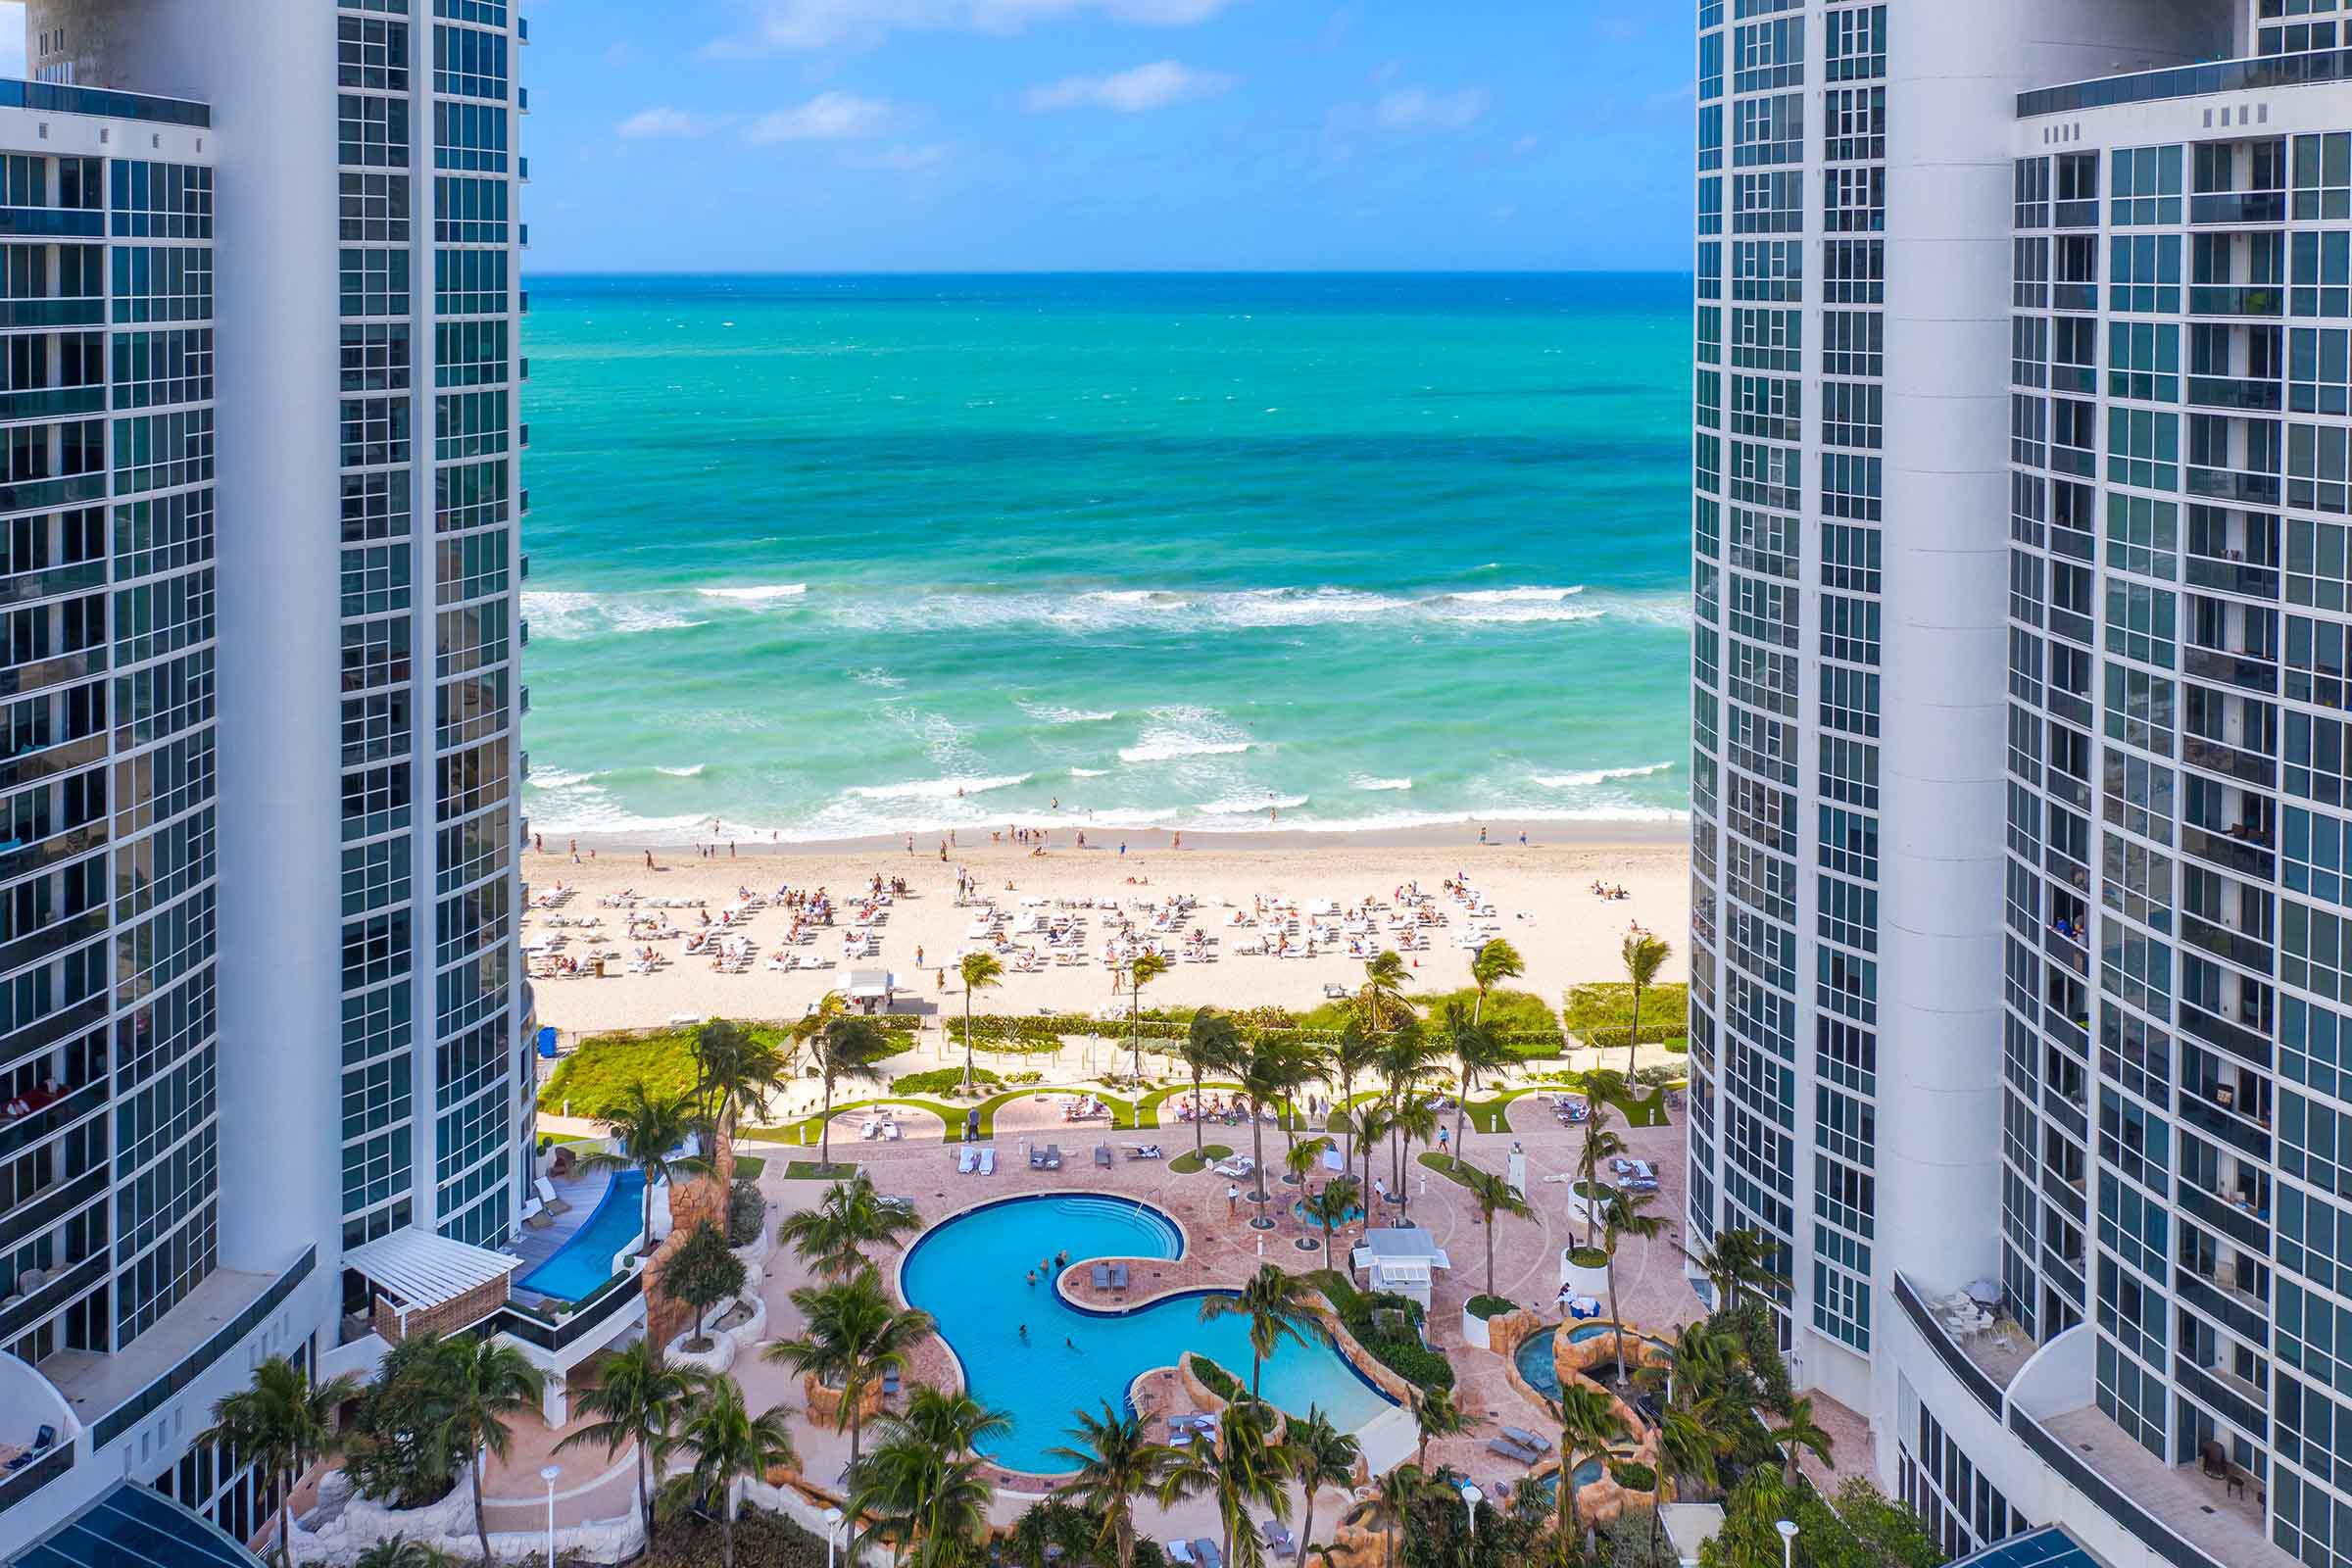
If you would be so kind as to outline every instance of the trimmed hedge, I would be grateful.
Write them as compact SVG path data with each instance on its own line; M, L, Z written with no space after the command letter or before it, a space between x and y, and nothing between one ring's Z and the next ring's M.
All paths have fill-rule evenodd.
M895 1095L942 1095L958 1089L965 1079L962 1067L950 1067L900 1075L891 1081L891 1092ZM971 1072L975 1084L996 1085L1002 1081L997 1073L975 1066Z
M731 1248L746 1247L757 1241L763 1227L765 1204L756 1183L740 1174L731 1186L725 1227L727 1245Z
M1247 1393L1237 1378L1212 1360L1197 1351L1189 1351L1190 1362L1194 1375L1209 1392L1230 1404L1247 1398Z
M1629 1460L1611 1463L1608 1470L1613 1480L1628 1491L1640 1493L1654 1493L1658 1486L1657 1470L1647 1464Z
M1481 1294L1472 1297L1466 1304L1465 1309L1470 1316L1485 1320L1516 1310L1517 1302L1495 1296Z
M1565 996L1564 1017L1568 1031L1587 1047L1625 1047L1632 1014L1632 986L1625 982L1596 982L1573 987ZM1688 985L1684 982L1659 982L1646 987L1642 995L1641 1043L1657 1044L1689 1034Z

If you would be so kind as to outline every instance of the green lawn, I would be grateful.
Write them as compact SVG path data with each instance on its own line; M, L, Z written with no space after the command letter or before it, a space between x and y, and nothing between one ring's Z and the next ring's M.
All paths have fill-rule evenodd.
M1468 1186L1462 1170L1462 1162L1454 1156L1431 1151L1416 1156L1420 1164L1443 1175L1460 1185Z
M1197 1173L1211 1163L1230 1157L1232 1151L1228 1146L1209 1144L1198 1152L1188 1151L1170 1160L1170 1169L1176 1173L1187 1174Z
M735 1175L740 1179L756 1180L763 1173L766 1162L762 1156L738 1154L735 1161Z
M984 1139L995 1137L994 1115L1004 1106L1033 1096L1071 1095L1081 1091L1046 1085L1026 1085L1009 1089L966 1107L953 1106L929 1100L901 1096L877 1097L839 1102L834 1106L833 1115L879 1106L902 1105L924 1110L941 1117L951 1139L959 1137L969 1110L979 1112L979 1136ZM743 1128L742 1136L769 1142L799 1145L817 1142L824 1116L821 1111L778 1126ZM1113 1114L1108 1130L1131 1130L1137 1125L1137 1105L1118 1097L1093 1092ZM1100 1124L1086 1123L1073 1128L1092 1127Z
M784 1174L787 1180L815 1180L830 1181L845 1180L854 1175L858 1168L856 1164L837 1162L829 1164L811 1160L792 1160L787 1163Z

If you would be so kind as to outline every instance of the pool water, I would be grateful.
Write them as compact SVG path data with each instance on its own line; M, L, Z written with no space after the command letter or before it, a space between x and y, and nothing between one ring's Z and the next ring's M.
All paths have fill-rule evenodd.
M1521 1343L1514 1353L1514 1361L1521 1378L1541 1396L1556 1399L1561 1393L1554 1353L1556 1327L1540 1330Z
M1199 1292L1127 1313L1099 1314L1070 1307L1044 1278L1032 1286L1024 1278L1044 1258L1065 1250L1073 1262L1107 1256L1176 1259L1182 1252L1181 1232L1159 1211L1131 1200L1092 1195L1048 1195L996 1202L943 1222L917 1241L904 1263L900 1284L908 1302L930 1313L960 1361L973 1397L1009 1415L1011 1428L983 1447L999 1464L1033 1474L1061 1474L1072 1467L1046 1450L1070 1444L1073 1409L1098 1410L1103 1400L1124 1411L1132 1380L1154 1367L1173 1366L1187 1348L1207 1356L1246 1383L1250 1363L1246 1318L1199 1319ZM1307 1346L1285 1342L1263 1366L1261 1394L1292 1414L1316 1404L1342 1431L1352 1431L1391 1406L1387 1399L1352 1369L1326 1341L1310 1332ZM1137 1288L1149 1289L1149 1270L1138 1268Z
M1579 1490L1600 1479L1603 1467L1600 1460L1587 1459L1578 1465L1573 1473L1573 1483ZM1559 1472L1555 1467L1534 1484L1547 1503L1557 1504Z
M563 1300L580 1300L612 1276L612 1256L639 1235L643 1221L644 1172L632 1168L616 1173L587 1222L549 1258L515 1283L518 1288Z
M1304 1200L1294 1202L1293 1212L1301 1222L1319 1229L1327 1228L1322 1221L1309 1215ZM1359 1222L1363 1218L1364 1210L1359 1204L1346 1209L1341 1222L1342 1227Z

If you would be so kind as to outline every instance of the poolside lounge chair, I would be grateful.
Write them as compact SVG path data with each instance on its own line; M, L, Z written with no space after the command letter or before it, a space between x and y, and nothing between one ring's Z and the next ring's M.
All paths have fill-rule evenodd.
M1105 1144L1097 1146L1094 1152L1094 1162L1098 1167L1110 1168L1114 1162L1114 1156L1110 1146Z
M1192 1545L1189 1542L1179 1538L1171 1538L1163 1544L1163 1549L1170 1562L1188 1565L1195 1563Z
M1221 1551L1215 1541L1205 1538L1196 1538L1193 1544L1197 1562L1204 1568L1226 1568Z
M1039 1153L1043 1163L1038 1168L1057 1171L1062 1168L1062 1155L1057 1144L1048 1144Z
M1280 1522L1270 1519L1260 1528L1260 1540L1277 1556L1294 1557L1298 1556L1298 1544L1291 1531Z
M549 1180L545 1176L534 1180L534 1189L547 1213L553 1215L566 1212L571 1205L558 1197Z
M959 1174L966 1175L972 1174L976 1168L978 1152L972 1145L963 1145L959 1151L957 1168Z
M1108 1272L1108 1288L1115 1291L1127 1289L1129 1284L1129 1267L1125 1262L1107 1264Z
M1542 1460L1543 1454L1501 1438L1497 1438L1490 1441L1486 1446L1488 1451L1512 1460L1523 1465L1532 1466Z
M897 1369L885 1367L882 1386L885 1396L895 1396L901 1392L901 1378Z
M1127 1157L1131 1160L1156 1160L1164 1157L1160 1146L1156 1144L1149 1144L1128 1149Z
M1091 1268L1091 1278L1094 1288L1098 1290L1110 1290L1110 1265L1097 1261Z
M993 1148L985 1148L980 1152L979 1166L979 1174L985 1177L994 1177L996 1162L996 1154Z
M552 1217L546 1213L544 1204L534 1197L526 1204L521 1216L523 1224L534 1229L543 1229L552 1224Z
M1512 1426L1505 1426L1500 1429L1500 1435L1506 1440L1539 1453L1548 1452L1553 1445L1549 1440L1537 1434Z

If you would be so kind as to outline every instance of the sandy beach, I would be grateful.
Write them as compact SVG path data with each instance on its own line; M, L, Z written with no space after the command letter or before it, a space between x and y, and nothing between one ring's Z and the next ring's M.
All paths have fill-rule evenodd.
M1518 826L1495 823L1486 846L1456 829L1449 843L1402 842L1412 835L1188 835L1176 850L1165 833L1116 835L1079 851L1069 827L1053 832L1047 855L1006 844L955 845L943 863L936 841L819 846L720 845L714 859L685 848L582 838L576 864L566 840L523 857L533 902L571 889L557 908L533 907L523 923L526 950L563 935L560 953L592 969L592 956L607 953L606 977L537 978L538 1017L570 1036L710 1016L791 1020L855 968L890 970L906 996L960 1013L960 986L952 969L982 910L956 904L959 870L1016 926L1032 913L1090 899L1082 963L1006 974L979 1010L1097 1012L1125 1006L1104 961L1108 904L1129 919L1178 894L1198 902L1177 929L1214 935L1213 961L1181 961L1145 992L1146 1005L1314 1006L1329 986L1360 983L1363 957L1318 942L1313 957L1244 954L1270 927L1237 928L1232 919L1266 897L1313 906L1392 901L1399 888L1416 882L1446 923L1423 931L1425 945L1406 954L1419 991L1440 992L1468 984L1469 941L1483 933L1506 936L1525 957L1527 976L1511 983L1555 1004L1570 985L1619 976L1618 946L1636 921L1676 946L1663 979L1684 979L1689 902L1688 849L1676 824L1646 842L1517 842ZM746 889L770 901L739 928L754 950L742 972L718 972L710 958L683 952L702 912L692 907L649 908L647 900L700 900L714 921ZM782 887L827 890L843 908L813 942L788 950L802 960L832 959L835 967L781 972L769 966L793 920L773 900ZM854 922L847 904L878 875L907 884L875 926L879 955L850 959L842 949ZM680 931L674 939L630 939L630 914L655 914ZM1489 915L1440 891L1465 877ZM662 959L650 973L628 973L628 960L650 946ZM1625 889L1622 900L1595 896L1593 882ZM635 911L601 904L633 892ZM1395 938L1376 932L1366 943L1394 947Z

